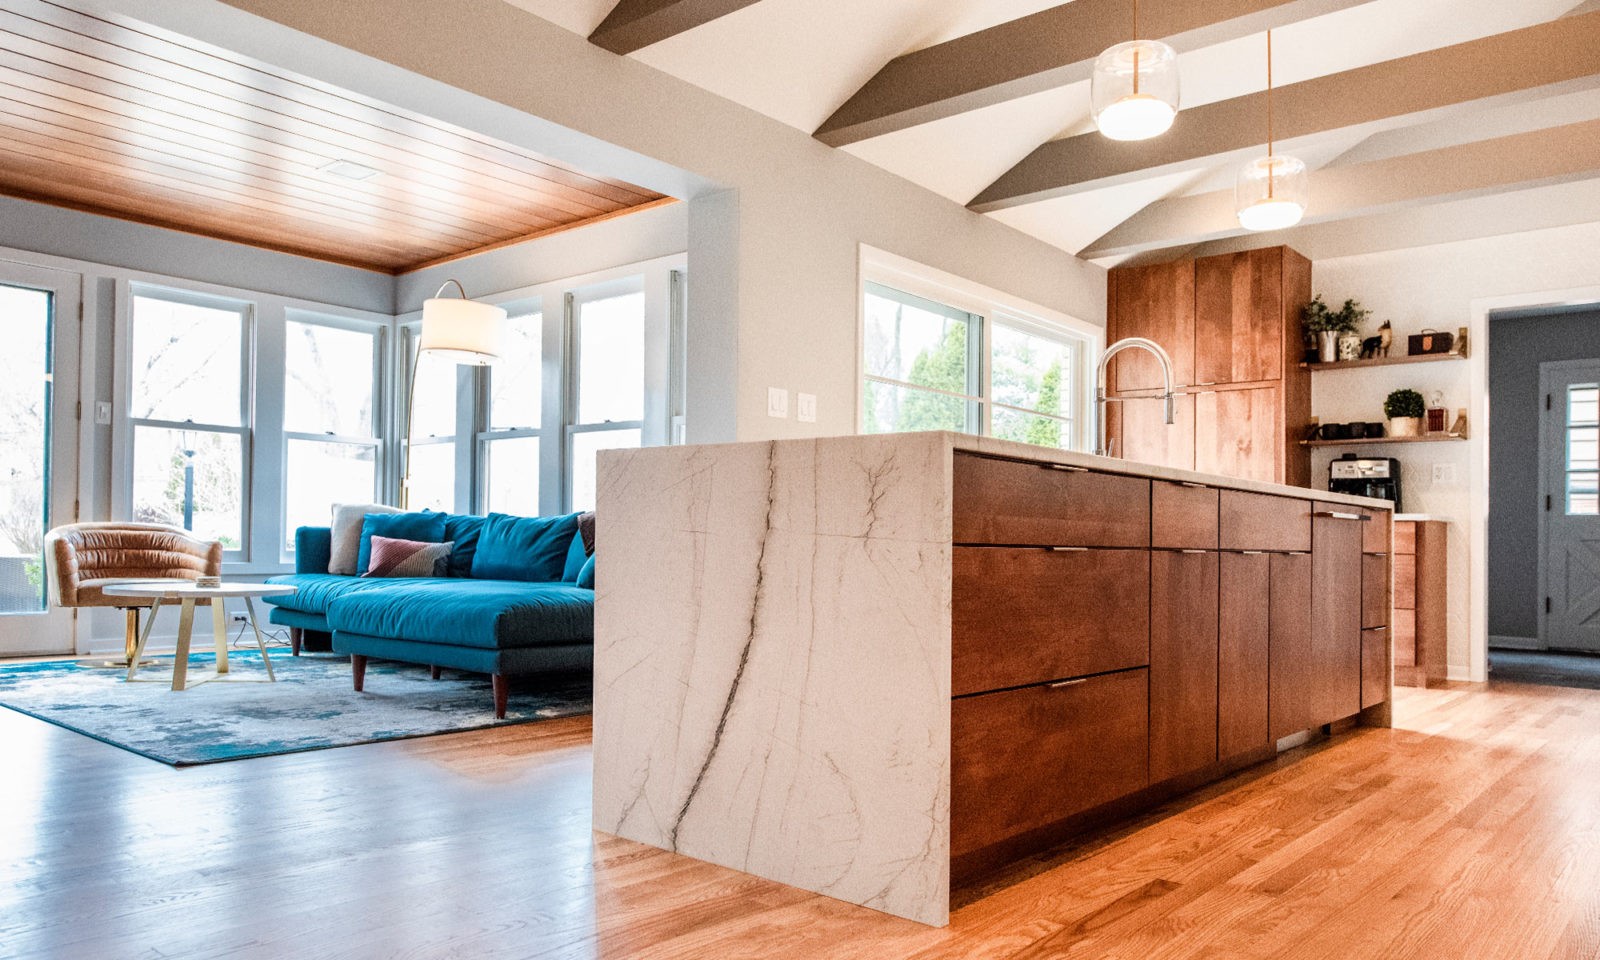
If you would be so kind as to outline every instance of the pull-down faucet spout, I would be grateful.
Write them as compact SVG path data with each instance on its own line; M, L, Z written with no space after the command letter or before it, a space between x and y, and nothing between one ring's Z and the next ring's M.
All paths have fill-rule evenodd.
M1131 348L1141 348L1153 354L1160 364L1163 383L1163 393L1158 397L1126 399L1162 399L1164 407L1164 422L1169 425L1175 423L1175 395L1171 361L1164 349L1156 341L1140 337L1130 337L1118 341L1110 345L1101 356L1096 367L1095 414L1095 430L1096 446L1093 452L1099 456L1109 456L1106 414L1107 397L1106 392L1107 367L1110 359L1119 352Z

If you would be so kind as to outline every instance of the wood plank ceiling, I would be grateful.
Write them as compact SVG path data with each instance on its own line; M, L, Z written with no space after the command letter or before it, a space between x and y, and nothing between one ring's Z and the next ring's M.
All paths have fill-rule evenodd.
M394 274L668 201L660 195L635 185L578 171L536 154L149 27L110 19L49 0L0 0L0 193ZM367 177L357 180L324 168L342 161Z

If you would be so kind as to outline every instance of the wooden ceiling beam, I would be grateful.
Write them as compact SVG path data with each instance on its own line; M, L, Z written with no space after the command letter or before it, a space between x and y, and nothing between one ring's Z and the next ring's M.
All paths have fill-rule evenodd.
M1346 166L1330 166L1311 173L1310 205L1303 223L1307 225L1368 216L1449 201L1600 177L1600 120L1591 120ZM1232 189L1159 201L1145 208L1078 253L1085 259L1121 257L1247 235L1236 218Z
M618 54L625 55L692 29L753 4L758 0L621 0L588 38L592 43Z
M895 58L874 76L814 133L819 140L837 147L1089 79L1095 59L1107 47L1130 38L1131 8L1127 0L1077 0ZM1141 35L1162 38L1182 53L1369 2L1365 0L1162 0L1141 10Z
M1487 106L1600 86L1600 12L1566 18L1282 87L1274 92L1275 124L1282 152L1292 152L1295 139L1330 134L1369 134L1437 119ZM969 203L975 211L988 212L1170 173L1208 168L1261 151L1265 138L1266 96L1261 92L1182 111L1171 130L1156 140L1119 144L1094 132L1045 143Z

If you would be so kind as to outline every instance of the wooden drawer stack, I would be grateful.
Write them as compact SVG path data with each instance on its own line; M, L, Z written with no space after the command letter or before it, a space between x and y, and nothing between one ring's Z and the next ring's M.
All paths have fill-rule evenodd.
M1442 521L1398 521L1394 523L1394 584L1393 613L1395 684L1428 687L1442 685L1447 679L1447 524Z

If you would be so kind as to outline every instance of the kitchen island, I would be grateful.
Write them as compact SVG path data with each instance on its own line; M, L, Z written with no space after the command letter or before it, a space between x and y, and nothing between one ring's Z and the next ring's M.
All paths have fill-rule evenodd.
M947 921L952 882L958 884L1272 755L1308 734L1356 723L1388 725L1391 684L1388 503L1202 474L953 433L923 433L618 451L600 454L595 641L594 824L597 829L936 926Z

